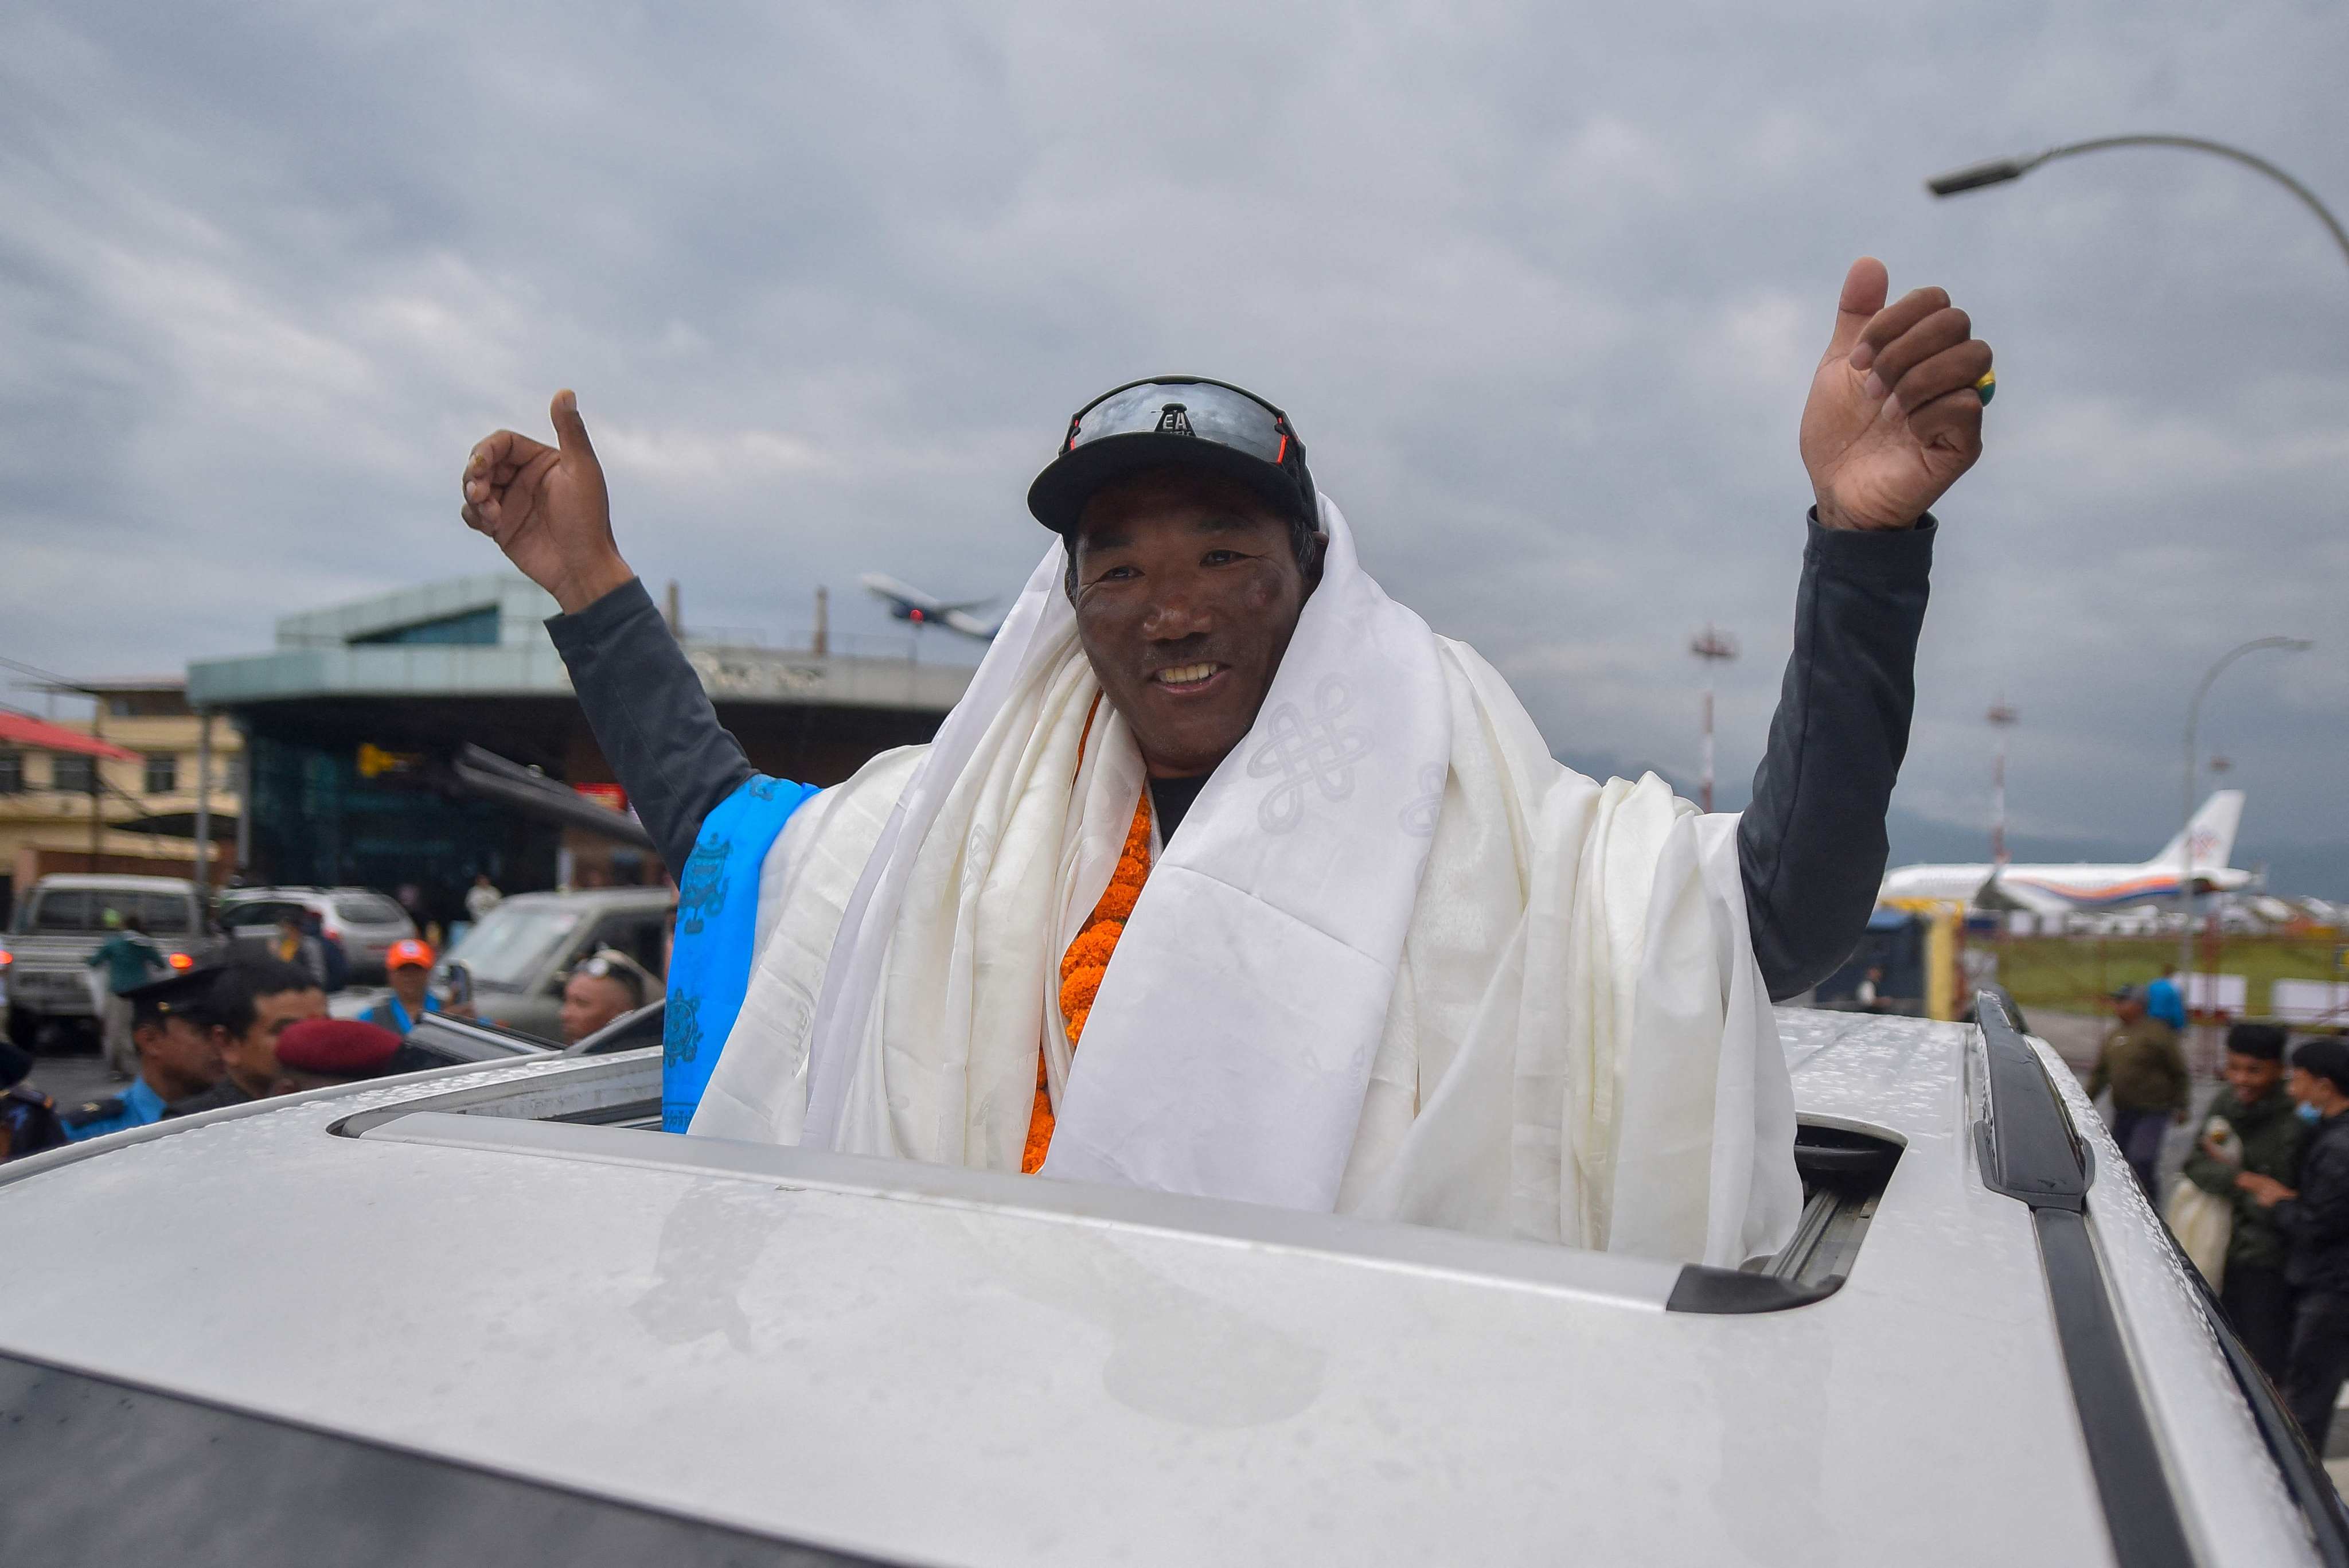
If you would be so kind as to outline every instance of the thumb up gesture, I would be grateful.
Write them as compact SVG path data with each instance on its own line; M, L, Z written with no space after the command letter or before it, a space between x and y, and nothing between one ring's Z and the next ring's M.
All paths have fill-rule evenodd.
M470 526L490 536L520 571L552 595L566 615L584 608L635 576L617 552L612 531L605 479L572 391L558 391L549 410L559 444L553 447L509 430L500 430L473 446L462 476L463 518Z
M1851 266L1843 286L1830 343L1818 366L1800 426L1800 452L1812 479L1821 524L1828 527L1885 529L1909 527L1971 466L1981 453L1983 402L1974 385L1992 369L1992 349L1972 336L1971 320L1939 286L1920 288L1888 305L1889 276L1881 262L1863 256Z

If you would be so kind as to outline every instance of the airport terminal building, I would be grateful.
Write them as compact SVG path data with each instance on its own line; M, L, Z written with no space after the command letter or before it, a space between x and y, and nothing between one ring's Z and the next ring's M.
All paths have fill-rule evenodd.
M657 880L664 869L648 851L469 788L457 761L469 742L607 805L624 804L543 622L557 609L550 597L518 575L494 574L443 581L280 619L272 651L189 665L189 706L228 717L243 739L238 861L249 882L417 888L433 919L458 919L462 892L480 871L508 890ZM680 639L722 720L762 772L810 783L837 783L882 749L927 741L968 681L970 668L905 658L835 655L822 647L789 650L688 636Z

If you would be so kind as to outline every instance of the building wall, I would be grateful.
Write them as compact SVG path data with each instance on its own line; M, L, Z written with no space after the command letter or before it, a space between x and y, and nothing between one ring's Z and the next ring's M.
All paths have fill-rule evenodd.
M543 624L554 604L526 580L507 572L422 585L278 620L272 652L191 663L186 698L234 717L246 732L253 778L248 879L363 885L393 894L413 885L421 916L446 923L461 918L461 893L479 871L510 892L547 888L566 877L580 885L659 880L659 859L588 830L557 826L547 812L479 797L466 785L460 762L469 742L564 785L615 783ZM740 639L685 641L685 658L758 770L823 785L843 779L881 749L928 740L971 679L969 667L768 648Z
M102 855L171 861L180 867L171 874L192 874L194 849L191 836L129 832L117 825L151 816L192 815L197 808L201 719L184 713L102 717L96 729L107 742L140 753L140 761L99 761ZM5 751L19 760L16 790L0 789L0 920L12 915L15 894L26 884L19 865L25 852L86 857L90 846L90 797L84 790L58 791L57 753ZM217 839L233 840L238 806L237 774L243 743L233 724L214 719L212 801ZM170 758L172 788L150 792L147 757ZM54 721L62 728L90 734L90 722ZM50 870L64 865L50 857Z

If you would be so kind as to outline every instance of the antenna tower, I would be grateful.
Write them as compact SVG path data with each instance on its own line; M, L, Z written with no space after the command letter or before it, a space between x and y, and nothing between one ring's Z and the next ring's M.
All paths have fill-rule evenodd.
M1709 814L1713 808L1715 773L1714 722L1715 667L1739 656L1735 641L1709 623L1690 643L1690 651L1702 662L1704 681L1702 701L1702 766L1701 808Z

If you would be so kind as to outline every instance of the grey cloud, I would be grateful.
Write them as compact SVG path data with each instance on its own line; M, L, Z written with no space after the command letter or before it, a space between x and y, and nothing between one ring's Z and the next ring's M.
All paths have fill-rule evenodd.
M574 384L612 462L625 541L647 576L680 577L698 619L782 631L825 582L850 631L887 629L843 591L875 568L959 595L1015 587L1043 542L1020 498L1071 408L1115 379L1181 368L1251 384L1288 406L1389 587L1507 670L1558 748L1693 771L1696 673L1684 642L1708 618L1737 632L1747 652L1722 676L1723 773L1751 769L1785 654L1806 492L1793 431L1844 265L1861 250L1952 289L2001 353L1990 456L1949 499L1903 807L1921 818L1978 823L1986 801L1986 704L2000 689L2022 709L2011 794L2023 832L2161 841L2175 810L2184 695L2205 660L2240 639L2281 629L2326 639L2319 653L2238 669L2211 706L2211 735L2253 794L2245 843L2333 841L2349 638L2337 632L2349 355L2349 274L2303 213L2243 171L2172 155L2111 153L1952 203L1927 201L1919 180L1948 164L2113 129L2181 128L2253 145L2349 206L2338 69L2349 22L2311 7L1995 4L1907 15L1878 5L971 7L913 5L315 8L205 4L23 6L0 26L0 535L5 652L84 670L130 670L261 645L274 615L395 583L486 568L494 558L455 522L451 474L469 441L501 422L539 430L551 390Z

